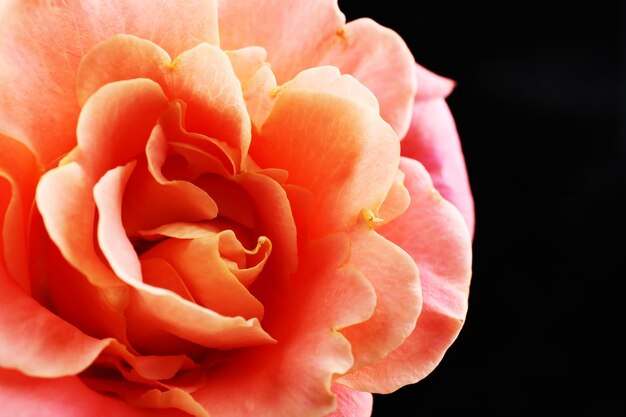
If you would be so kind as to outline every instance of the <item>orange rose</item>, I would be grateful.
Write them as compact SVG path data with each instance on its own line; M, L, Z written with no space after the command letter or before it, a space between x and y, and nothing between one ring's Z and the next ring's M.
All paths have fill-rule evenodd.
M371 414L372 392L387 393L421 379L434 369L460 330L466 314L471 265L472 200L456 130L444 100L452 84L417 66L399 35L365 18L346 24L334 0L211 1L137 0L8 0L0 3L0 184L0 403L3 416L327 416L362 417Z

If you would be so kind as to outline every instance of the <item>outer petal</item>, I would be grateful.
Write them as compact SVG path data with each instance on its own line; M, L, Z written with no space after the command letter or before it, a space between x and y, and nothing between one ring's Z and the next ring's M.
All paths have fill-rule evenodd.
M0 369L5 368L16 369L27 374L39 377L56 377L77 374L89 366L109 343L107 340L99 340L88 336L43 307L27 295L6 275L6 271L0 265L0 306L0 341ZM6 410L3 403L3 412Z
M435 186L440 193L460 210L473 236L475 223L473 199L462 150L454 119L445 101L454 84L452 81L436 75L418 65L416 71L419 87L414 107L411 128L402 142L402 155L419 161L426 167L432 178Z
M236 49L256 45L265 48L268 54L268 59L279 83L285 82L302 70L316 66L337 37L336 33L345 24L345 16L339 11L336 0L311 1L307 0L272 0L260 2L252 2L245 0L219 0L219 25L221 46L225 49Z
M371 393L367 392L356 391L341 384L336 383L332 385L332 390L337 396L338 407L336 411L326 416L327 417L370 417L372 412L373 404L373 397Z
M32 378L16 372L0 368L0 401L2 405L2 413L8 416L31 417L82 417L86 416L95 417L121 416L126 417L185 417L190 415L174 409L163 410L145 409L133 407L122 400L106 395L100 394L84 385L78 377L69 377L53 379Z
M371 318L365 322L347 328L341 331L351 343L354 356L356 368L375 363L397 348L413 331L422 306L422 298L418 271L413 260L405 251L380 235L362 222L351 233L351 247L350 264L364 274L376 290L377 305Z
M321 416L336 410L336 400L330 389L333 375L345 372L352 364L349 344L337 330L366 319L371 315L375 302L373 289L362 275L349 266L340 267L349 252L349 242L346 236L332 235L318 243L310 253L311 257L300 270L299 280L294 283L293 292L289 298L284 300L280 309L267 313L264 322L279 342L275 345L241 353L227 366L216 368L204 387L192 394L213 415L226 417L252 416L267 417Z
M397 33L392 30L382 26L370 19L363 18L348 23L341 33L341 41L333 43L326 56L320 60L319 64L336 66L344 73L351 74L371 90L377 98L380 106L381 116L392 126L399 137L403 137L409 129L414 99L417 89L417 84L414 74L414 59L407 45Z
M381 26L369 19L361 19L345 24L345 16L339 11L336 0L275 0L260 2L252 2L244 0L219 0L220 33L222 45L229 50L257 44L268 51L268 58L279 84L286 82L302 70L323 65L332 65L338 67L342 73L352 74L374 92L380 103L382 117L392 125L397 134L402 138L409 126L416 85L413 73L414 60L410 51L401 37L391 30Z
M313 195L312 208L313 212L311 232L312 238L329 232L346 229L355 223L362 208L367 208L375 211L380 207L392 184L399 159L399 141L390 126L382 120L375 110L352 99L325 92L286 87L278 99L272 113L264 125L260 137L253 142L252 157L264 168L274 167L286 169L289 173L288 182L309 189Z
M419 268L423 295L423 307L414 331L402 345L377 364L357 371L349 376L348 385L364 391L388 393L408 384L414 383L428 375L437 365L460 331L466 316L471 269L471 239L462 217L456 208L440 196L433 186L428 174L422 165L412 160L403 158L401 168L406 174L405 184L411 195L411 204L405 214L377 230L383 235L403 248L412 256Z
M215 0L190 0L181 8L179 2L172 0L154 0L148 8L143 0L116 0L108 1L94 0L54 2L42 0L8 0L0 3L0 60L5 63L0 68L0 127L0 131L22 141L29 146L43 163L47 164L64 154L75 145L75 127L79 112L79 106L75 96L75 78L81 57L96 43L119 33L132 34L155 42L173 56L202 42L218 44L216 5Z

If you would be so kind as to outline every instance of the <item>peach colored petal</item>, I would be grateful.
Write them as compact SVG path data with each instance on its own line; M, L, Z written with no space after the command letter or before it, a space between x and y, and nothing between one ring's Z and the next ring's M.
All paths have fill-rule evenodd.
M351 74L372 91L378 100L382 117L392 126L399 137L403 137L408 130L411 120L413 102L417 89L417 85L414 74L414 59L409 49L402 38L394 31L382 26L370 19L363 18L348 23L341 31L341 42L335 42L318 64L337 66L342 73Z
M410 196L407 189L403 184L405 175L399 169L394 177L394 181L390 190L379 210L380 219L379 224L382 225L391 221L406 211L410 203Z
M304 70L296 75L293 79L284 84L278 88L275 94L279 96L282 90L289 89L311 90L319 92L323 92L341 97L350 98L358 103L373 108L377 113L379 110L379 104L376 97L369 89L363 88L363 84L361 83L351 75L341 74L338 68L331 66L324 66Z
M109 169L119 165L123 165L143 154L147 142L160 114L165 110L168 101L159 85L153 81L146 79L136 79L110 83L102 87L87 100L81 112L76 130L78 145L63 162L78 161L95 180Z
M267 65L266 61L267 53L264 48L257 46L250 46L244 48L231 51L225 51L230 61L236 76L239 79L243 89L245 85L248 81L262 66Z
M416 69L416 74L420 88L416 97L411 128L402 142L402 155L419 161L424 165L432 177L435 186L440 193L460 210L472 235L475 227L474 204L461 144L453 117L445 100L454 85L452 81L436 75L418 65Z
M350 265L360 271L368 279L375 289L377 301L375 311L369 320L343 330L344 336L350 341L355 359L355 368L376 363L398 347L412 333L421 309L422 297L418 272L415 263L405 251L373 230L364 221L355 227L351 234L351 246ZM350 375L343 378L350 380Z
M194 303L196 302L183 281L171 264L160 258L147 258L145 259L140 259L142 271L142 275L145 283L152 286L167 289L187 300Z
M100 42L90 49L80 62L76 78L76 96L79 104L83 106L87 99L101 87L111 82L141 78L148 78L158 83L164 89L166 85L163 70L171 64L171 59L167 52L153 42L131 35L119 34Z
M6 206L0 204L0 251L0 264L4 264L10 277L19 284L22 289L27 292L31 292L31 285L29 277L29 265L27 239L32 212L36 185L42 171L32 153L21 143L13 139L0 134L0 176L7 184L4 198L0 199L6 201Z
M271 177L260 173L244 172L235 177L235 181L248 192L254 206L254 210L257 216L257 221L255 231L259 236L266 236L272 243L272 255L264 266L265 273L262 280L257 280L253 286L253 293L258 294L263 294L267 291L271 293L281 292L289 286L290 275L296 270L298 262L297 231L289 201L283 187ZM262 295L257 296L263 301Z
M252 125L259 130L271 112L274 105L274 98L273 93L277 85L276 79L271 69L267 66L262 66L248 79L246 83L242 85L242 90L247 109L251 119Z
M144 335L149 335L152 331L157 337L149 336L148 345L153 346L158 343L158 336L164 333L173 335L183 340L203 346L219 349L229 349L247 346L268 344L276 342L261 327L257 318L246 320L241 317L227 317L188 301L170 291L135 282L136 291L131 294L131 299L127 314L129 329L133 328L130 336L135 337L136 330L144 331Z
M283 300L281 308L268 314L264 320L278 339L277 345L242 352L227 366L215 369L206 385L192 394L211 414L226 417L254 415L261 417L312 415L324 416L336 409L336 397L331 391L332 375L344 373L352 366L352 360L349 345L338 330L366 319L371 313L376 302L373 289L362 275L349 266L339 267L349 252L349 240L344 236L333 234L310 248L311 256L306 264L300 267L300 279L294 283L292 296Z
M219 210L220 216L236 222L248 228L254 228L256 220L251 198L244 188L243 188L234 181L229 180L219 175L207 175L200 176L194 183L199 187L206 191L216 203Z
M129 236L135 236L139 230L149 229L173 222L180 221L199 221L213 219L218 215L218 207L213 199L207 193L197 186L187 181L168 181L161 175L156 178L147 170L146 163L142 158L137 165L125 186L123 197L122 211L118 215L122 218L125 231ZM107 198L104 194L102 198Z
M122 200L127 182L135 166L135 160L125 165L110 170L103 176L93 188L93 195L98 212L97 239L98 245L111 268L123 281L143 281L139 259L132 244L126 235L122 222Z
M150 171L156 176L157 169L162 169L167 155L171 153L172 147L187 160L188 167L191 172L192 179L205 172L225 172L232 175L238 170L235 161L239 156L239 151L232 148L220 141L197 133L188 132L183 126L187 105L179 100L174 100L160 118L158 125L163 133L155 137L154 131L146 149L146 153L150 164ZM201 165L208 162L206 158L199 158L198 155L193 155L195 149L210 155L222 164L221 170L215 168L215 163L209 162L209 166L203 169ZM170 148L164 145L168 143ZM160 158L154 159L160 154Z
M170 409L174 408L183 411L192 416L197 417L210 417L205 408L200 405L190 394L180 389L175 388L166 391L162 391L158 389L132 391L121 394L126 401L135 406L142 407L148 407L152 409Z
M74 161L48 172L41 178L36 191L36 202L51 240L56 244L65 259L94 285L105 288L123 286L122 282L104 265L98 256L94 244L94 220L96 209L92 194L92 183L84 169ZM112 297L109 302L116 304L124 301Z
M110 342L106 340L99 340L86 335L76 328L47 310L26 294L8 277L4 268L0 265L0 304L2 308L0 312L0 368L16 369L26 374L46 378L77 374L89 366ZM3 412L7 411L4 403Z
M279 84L290 79L301 70L315 66L333 42L338 40L337 31L345 24L345 17L338 9L336 0L311 1L307 0L272 0L254 3L244 0L220 0L218 4L220 40L222 48L232 50L255 45L265 48L268 54L268 60L271 64Z
M196 301L201 305L213 311L226 316L241 316L247 319L255 317L261 319L264 311L263 306L230 271L229 266L221 256L219 248L222 233L229 233L234 235L232 231L227 231L220 233L205 231L201 236L190 239L180 239L174 238L168 239L158 244L142 255L142 259L159 258L171 264L180 276ZM167 229L160 232L167 234Z
M112 337L124 343L127 343L124 311L128 304L130 289L124 285L102 287L95 285L86 277L70 265L63 257L56 246L48 238L42 251L47 283L47 296L55 314L77 327L90 336L98 338Z
M89 388L77 377L70 377L50 379L32 378L15 371L7 370L0 368L0 400L2 404L2 412L8 416L33 417L54 417L58 416L71 417L80 417L84 416L97 417L119 416L128 417L189 417L186 413L173 409L164 410L144 409L133 407L124 401L108 395L101 394Z
M148 8L143 0L115 0L109 1L91 0L56 3L40 0L19 1L9 0L0 4L0 59L7 64L0 67L0 107L4 110L0 115L0 131L27 144L45 165L63 155L75 145L75 128L80 108L75 96L76 75L80 60L93 45L114 35L122 33L131 34L153 41L173 56L202 42L218 44L216 2L211 0L190 0L181 8L179 2L171 0L154 0Z
M336 411L326 416L327 417L370 417L372 412L373 404L373 398L372 393L356 391L339 383L333 383L332 390L337 396L337 400L338 406Z
M410 207L403 215L378 229L380 233L403 248L412 256L419 268L423 299L423 307L414 331L404 343L379 363L350 375L350 386L364 391L387 393L422 379L434 369L458 334L466 317L471 268L471 237L459 211L435 190L428 174L422 165L415 161L403 157L400 167L406 175L405 184L412 198Z
M311 237L321 236L326 233L344 229L356 223L361 209L366 208L376 211L383 202L393 182L399 159L399 140L389 125L370 107L358 103L350 99L323 92L286 88L280 95L270 116L264 125L260 137L254 141L251 153L256 162L264 168L283 168L289 172L288 182L310 190L313 196L312 207L313 212L311 230Z
M180 99L187 103L187 109L185 115L185 125L188 130L206 135L224 142L239 151L239 162L246 156L250 143L251 122L246 109L240 83L235 74L228 57L221 49L208 44L201 44L176 57L165 77L172 96Z

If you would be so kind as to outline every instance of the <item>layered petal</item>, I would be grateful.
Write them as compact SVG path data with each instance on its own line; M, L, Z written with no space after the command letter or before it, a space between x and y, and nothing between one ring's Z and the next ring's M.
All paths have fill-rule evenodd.
M125 164L143 154L152 131L160 115L166 108L168 101L161 88L156 82L146 79L132 79L134 80L119 81L107 84L90 97L82 109L77 126L77 147L62 162L74 161L80 163L94 182L111 168Z
M345 264L349 251L349 239L344 235L331 235L311 247L307 260L301 265L299 274L302 279L294 283L292 296L284 300L280 309L267 313L264 322L278 341L277 345L240 352L229 365L217 368L211 373L206 385L192 394L208 410L209 414L230 417L249 415L264 417L290 417L296 415L325 415L335 410L337 404L335 395L331 391L331 382L334 375L346 372L352 365L352 357L349 344L339 332L342 328L366 320L371 314L375 304L375 295L372 287L359 272Z
M342 330L342 334L350 341L355 359L355 368L376 363L398 347L412 332L421 310L422 298L418 271L414 261L403 249L380 235L362 222L355 227L350 236L351 246L350 265L357 269L370 281L376 292L376 308L371 318L367 321ZM350 374L343 379L350 379Z
M437 189L447 200L451 202L460 210L471 233L473 235L475 223L473 199L462 149L455 123L445 99L451 91L454 86L453 82L437 75L417 65L416 70L416 77L420 86L416 98L410 130L402 142L402 155L420 161L426 168L430 174Z
M426 376L435 368L459 333L466 315L471 269L471 238L460 212L436 191L427 172L420 163L403 157L400 168L406 175L405 184L411 196L411 204L405 213L388 224L377 229L381 234L406 250L413 258L420 272L423 301L423 307L413 332L402 345L377 364L359 370L349 375L345 382L349 386L363 391L386 393L391 392L405 385L417 382Z
M382 26L370 19L363 18L348 23L340 33L341 40L334 43L323 58L319 61L318 65L332 65L338 67L342 73L351 74L372 91L378 100L380 107L381 116L392 126L399 137L403 137L408 130L411 122L413 103L417 89L417 82L414 75L414 59L410 50L402 38L394 31Z
M170 70L166 72L165 77L172 96L180 99L187 103L187 108L185 116L185 125L188 130L206 135L222 141L239 151L240 160L244 159L250 146L251 134L251 122L247 113L240 83L235 73L228 57L220 48L207 44L202 44L181 54L172 62Z
M268 53L267 58L279 84L286 82L302 70L323 65L337 66L343 74L352 74L375 94L380 104L381 114L401 138L407 132L411 118L411 112L416 91L416 82L414 76L414 59L408 47L399 35L369 19L360 19L346 24L344 15L339 11L336 0L309 1L305 0L274 0L254 3L243 0L220 0L219 5L219 14L221 45L229 50L255 45L265 48Z
M61 4L40 0L19 1L11 0L0 4L0 59L8 64L0 66L0 107L4 110L0 115L0 131L25 143L35 154L41 162L47 165L73 148L76 142L75 128L80 109L75 93L76 76L81 58L98 42L120 33L130 34L150 40L159 45L173 57L202 42L218 44L216 1L210 0L190 0L181 8L178 2L170 0L156 0L146 7L145 2L137 0L119 0L107 1L93 0L65 2Z
M377 211L391 187L399 159L399 140L389 125L381 119L377 112L368 105L359 103L357 95L346 97L323 91L287 87L280 94L272 112L264 125L260 136L253 142L252 155L260 166L283 168L289 172L288 183L298 185L311 191L312 197L311 236L316 237L332 231L344 230L354 224L363 208Z
M109 340L99 340L86 335L36 302L20 289L7 275L5 270L0 265L0 303L3 307L0 311L0 341L0 368L16 369L28 375L50 378L76 374L88 367L109 344ZM3 403L3 410L7 410Z
M307 0L272 0L260 2L251 2L244 0L219 0L219 26L221 47L225 49L237 49L249 46L260 46L267 50L269 61L279 83L285 82L304 69L316 66L332 44L338 40L337 31L345 24L345 16L339 11L336 0L311 1Z
M81 417L85 416L104 417L112 415L128 417L187 417L190 415L175 409L159 410L133 407L124 401L108 395L101 394L87 387L79 378L75 376L51 379L33 378L14 371L0 368L0 400L2 404L2 411L7 415L25 417L54 417L58 416L71 417Z

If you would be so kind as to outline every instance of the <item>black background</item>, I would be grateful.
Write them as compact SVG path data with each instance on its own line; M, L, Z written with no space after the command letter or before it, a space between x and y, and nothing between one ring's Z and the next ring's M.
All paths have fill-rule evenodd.
M477 221L469 312L465 327L436 370L423 381L374 400L374 416L526 416L530 415L575 416L626 416L626 379L623 357L626 353L621 337L626 329L623 312L626 302L621 287L625 278L626 250L624 220L626 213L626 1L574 2L474 2L389 0L369 3L343 0L338 3L349 20L367 16L397 31L404 38L420 64L457 81L458 86L448 100L460 133L476 205Z

